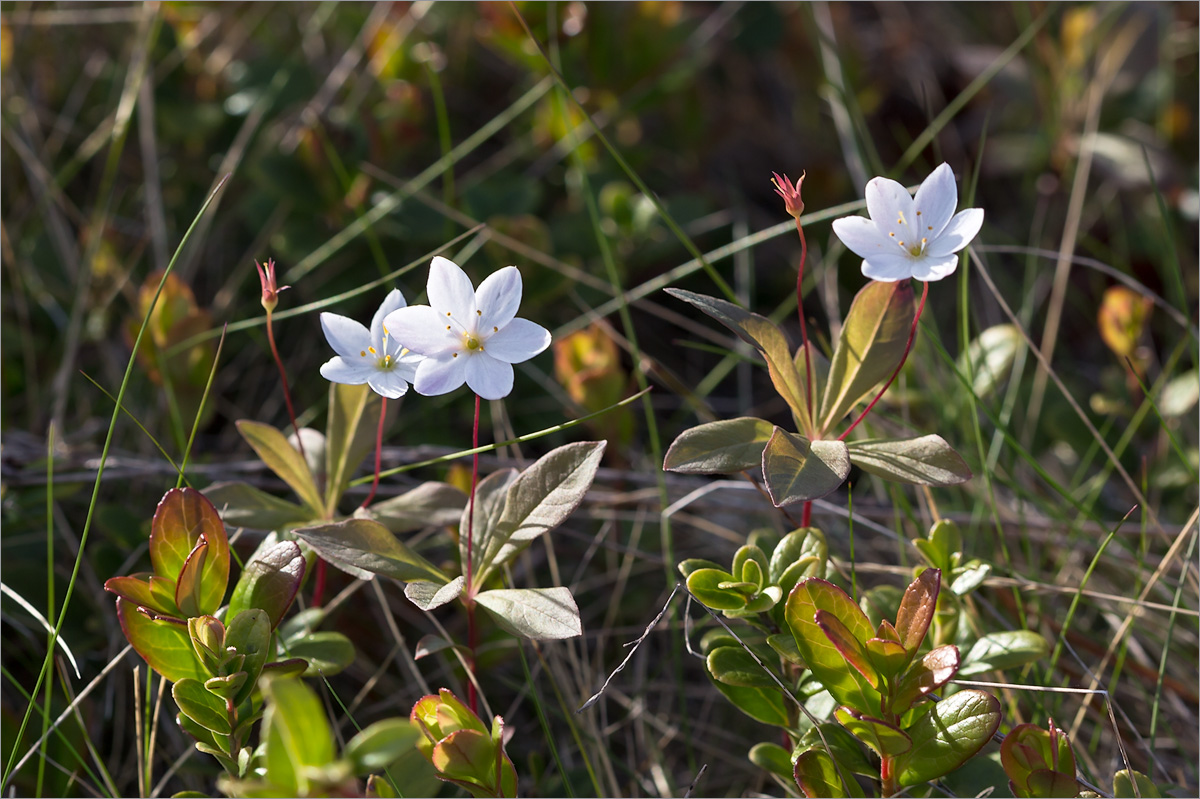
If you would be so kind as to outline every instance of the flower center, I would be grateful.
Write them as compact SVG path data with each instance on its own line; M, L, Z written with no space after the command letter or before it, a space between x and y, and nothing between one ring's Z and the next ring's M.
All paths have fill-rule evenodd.
M467 333L464 337L464 344L467 350L472 351L482 350L483 348L482 342L475 336Z
M390 370L394 368L396 362L392 355L386 354L377 360L377 367L382 370Z

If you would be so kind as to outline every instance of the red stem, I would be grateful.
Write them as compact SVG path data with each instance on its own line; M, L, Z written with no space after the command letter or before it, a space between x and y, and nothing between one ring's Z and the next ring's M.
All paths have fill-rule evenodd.
M374 468L374 477L370 492L360 507L365 509L374 499L379 482L381 467L381 451L387 408L387 397L381 397L381 404L379 421L377 429L377 435Z
M924 282L921 298L915 315L901 360L887 382L870 403L842 434L837 439L844 440L849 434L869 413L895 380L906 361L914 341L918 323L923 311L928 292L928 283Z
M800 238L802 250L798 270L797 287L796 291L797 295L798 311L802 344L805 356L806 378L806 402L810 423L812 425L813 403L813 374L811 357L806 330L806 324L803 303L802 285L807 251L806 239L799 219L796 218L796 227ZM813 430L809 430L810 437L811 439Z
M803 505L802 511L801 526L805 528L811 526L812 505L812 501L806 501Z
M323 595L325 591L327 575L327 564L321 556L317 554L312 601L312 608L321 607L323 600Z
M465 572L466 578L466 602L468 625L468 664L473 676L475 672L475 651L477 644L477 627L475 621L475 610L472 566L473 550L473 525L476 488L478 483L479 455L476 451L473 456L471 491L469 497L467 539ZM479 445L479 426L481 398L476 394L474 414L472 448L477 450ZM468 679L468 705L473 712L477 712L477 698L474 680Z
M270 347L280 375L283 389L284 397L290 420L293 426L297 440L297 447L302 457L307 460L302 441L301 433L296 420L296 416L290 395L287 377L283 363L278 351L273 333L271 314L268 310L266 327Z

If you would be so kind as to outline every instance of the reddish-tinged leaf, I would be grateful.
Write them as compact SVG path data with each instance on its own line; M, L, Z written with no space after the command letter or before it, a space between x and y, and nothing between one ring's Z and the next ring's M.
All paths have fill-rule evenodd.
M104 583L104 588L138 607L143 607L154 612L159 615L180 615L173 601L163 601L167 598L160 592L152 591L152 576L148 573L139 573L134 575L113 577Z
M810 578L797 584L790 594L785 607L784 618L796 642L796 646L808 668L838 702L872 716L881 715L879 694L861 674L847 663L843 655L830 640L815 619L818 610L826 610L843 622L854 638L864 641L871 636L871 626L862 612L844 592L824 580Z
M229 576L230 556L225 529L214 507L201 493L189 488L169 490L160 502L153 518L149 545L152 564L156 575L176 581L188 558L202 538L208 545L201 574L197 605L200 614L210 614L216 611L222 603Z
M452 733L441 740L433 749L432 762L435 768L445 777L478 783L482 786L491 786L494 782L495 757L496 753L489 736L476 730L464 729Z
M179 573L176 585L175 598L175 603L185 617L189 618L194 616L205 615L200 609L202 576L208 548L206 541L202 538L196 544Z
M126 637L133 647L154 670L171 682L186 678L192 678L202 681L212 676L204 670L195 654L186 624L162 620L154 620L139 611L136 606L120 597L116 601L117 615Z
M281 541L259 550L247 564L231 596L227 617L232 618L245 608L259 608L267 612L272 630L276 627L291 604L306 571L306 561L298 545L293 541Z
M911 666L900 682L893 696L891 711L898 714L904 713L921 697L938 689L954 676L959 666L960 656L957 647L952 645L945 645L932 650Z
M850 665L854 667L870 684L874 688L878 690L880 685L880 677L868 656L863 642L857 640L848 628L833 614L824 610L816 610L813 619Z
M866 642L866 652L871 663L884 679L888 679L897 675L908 662L908 656L906 650L898 643L888 639L875 637L870 639Z
M895 769L898 785L904 787L919 784L942 776L959 767L976 754L991 738L998 728L1002 717L999 701L993 695L969 688L936 703L930 712L923 714L905 731L913 742L913 748L895 759Z
M793 776L798 786L806 797L828 797L836 799L859 795L857 782L851 777L840 778L835 763L824 750L812 749L802 753L797 759L793 771ZM854 792L850 793L847 788Z
M846 443L835 440L817 440L813 441L776 427L762 452L762 468L767 489L774 506L779 507L802 501L809 501L828 495L839 487L849 474L850 464Z
M897 727L880 719L863 715L845 707L835 710L835 718L858 739L869 746L879 755L893 757L907 752L912 746L912 740Z
M936 569L927 569L909 585L904 595L897 613L895 628L900 640L910 657L914 656L924 639L935 612L940 583L941 572Z

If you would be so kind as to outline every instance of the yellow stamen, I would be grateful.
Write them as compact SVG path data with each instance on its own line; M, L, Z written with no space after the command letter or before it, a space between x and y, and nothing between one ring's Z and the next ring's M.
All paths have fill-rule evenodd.
M368 351L373 355L377 355L377 353L376 349L372 346L368 348Z

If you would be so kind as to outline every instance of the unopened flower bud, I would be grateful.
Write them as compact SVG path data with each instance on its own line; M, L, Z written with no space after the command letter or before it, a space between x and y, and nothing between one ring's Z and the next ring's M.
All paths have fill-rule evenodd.
M278 293L291 286L278 287L275 272L275 265L273 259L269 259L265 267L255 261L256 267L258 271L262 288L261 304L269 314L275 309L278 299Z
M798 220L803 212L804 204L801 195L801 186L806 173L803 173L794 186L788 178L777 173L773 173L773 183L777 194L783 198L787 212Z

